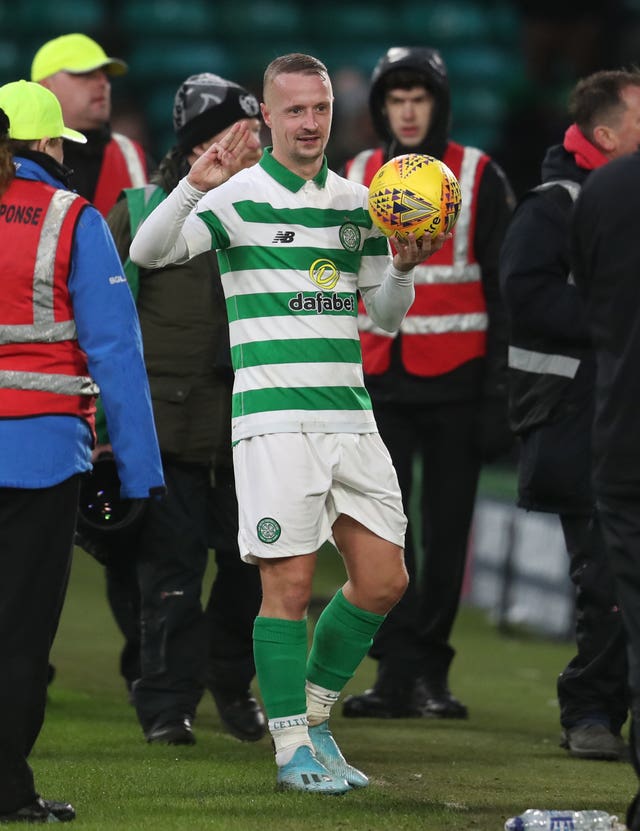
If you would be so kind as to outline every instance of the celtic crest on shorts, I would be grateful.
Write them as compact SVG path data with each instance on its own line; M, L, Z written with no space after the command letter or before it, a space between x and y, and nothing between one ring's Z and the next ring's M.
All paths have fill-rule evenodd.
M257 533L259 540L267 544L275 543L279 538L281 534L281 527L275 519L268 517L263 517L257 524Z

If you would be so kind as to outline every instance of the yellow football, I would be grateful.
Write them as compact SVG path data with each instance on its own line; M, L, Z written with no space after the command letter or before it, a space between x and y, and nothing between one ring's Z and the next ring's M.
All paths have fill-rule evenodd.
M377 171L370 184L368 206L373 223L388 237L405 237L412 231L418 240L425 233L434 237L441 233L448 233L454 226L458 217L462 200L459 182L448 166L438 159L427 155L411 153L392 158Z

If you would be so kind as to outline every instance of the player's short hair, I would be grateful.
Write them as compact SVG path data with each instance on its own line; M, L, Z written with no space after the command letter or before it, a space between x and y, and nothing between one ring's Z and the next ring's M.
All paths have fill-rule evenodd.
M291 74L295 73L312 75L315 74L329 79L329 74L327 68L320 60L310 55L299 53L291 53L276 58L268 65L264 73L263 86L263 90L266 90L276 77L282 74Z

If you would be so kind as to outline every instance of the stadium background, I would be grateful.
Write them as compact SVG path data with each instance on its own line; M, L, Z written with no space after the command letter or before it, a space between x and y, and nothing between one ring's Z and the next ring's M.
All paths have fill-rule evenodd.
M336 100L333 134L328 149L329 162L336 170L358 150L376 143L368 112L368 81L378 58L392 45L430 45L440 49L448 67L452 91L452 138L487 150L502 165L518 195L539 182L539 166L547 146L560 140L569 121L566 111L569 91L578 78L600 69L640 64L640 0L455 0L423 0L419 2L368 0L244 0L238 4L227 0L0 0L0 83L29 77L31 61L39 46L55 36L79 30L95 38L108 54L128 61L129 73L112 80L113 127L142 142L157 162L174 142L171 117L174 94L188 75L208 70L242 83L260 97L263 69L272 58L290 51L305 51L323 59L331 72ZM526 514L515 507L515 458L486 468L482 475L464 594L473 604L492 610L499 625L521 622L547 634L568 638L572 630L573 590L568 578L562 537L556 516Z
M28 76L32 57L41 43L62 33L81 31L97 39L108 53L128 61L130 73L113 81L114 125L123 132L142 140L157 161L172 144L170 113L176 88L190 74L209 70L238 81L259 95L263 68L273 57L291 51L306 51L324 60L332 74L336 99L335 125L328 154L334 168L374 140L367 110L368 79L378 57L392 45L432 45L441 50L448 66L453 94L453 138L486 149L502 164L519 194L535 182L544 147L558 140L566 124L566 94L577 78L594 70L637 63L640 50L640 0L609 0L606 4L589 0L538 0L451 0L414 2L369 0L326 0L322 3L281 0L123 0L0 0L0 83Z

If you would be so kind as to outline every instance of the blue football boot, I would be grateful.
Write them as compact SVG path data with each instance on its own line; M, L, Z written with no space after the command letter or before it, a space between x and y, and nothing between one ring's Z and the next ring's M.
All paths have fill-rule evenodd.
M354 767L347 763L332 735L328 725L328 719L318 725L309 727L309 735L315 750L316 757L333 776L343 778L352 788L360 788L368 786L369 781L366 775Z
M277 790L296 790L317 793L337 795L345 793L350 790L350 786L345 779L340 776L331 774L319 761L307 745L303 745L296 750L291 760L286 765L278 766L277 779Z

